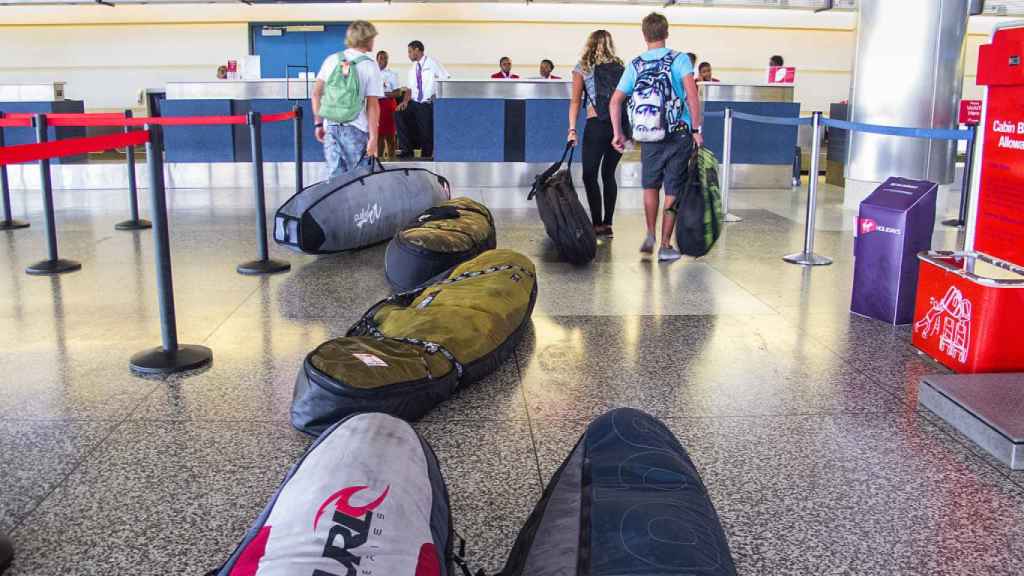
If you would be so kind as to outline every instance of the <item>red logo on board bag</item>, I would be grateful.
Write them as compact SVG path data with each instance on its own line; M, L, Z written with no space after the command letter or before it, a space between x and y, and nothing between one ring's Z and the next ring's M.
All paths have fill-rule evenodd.
M313 527L315 531L322 516L329 506L334 505L333 522L321 556L335 560L345 569L344 576L355 576L357 568L362 558L351 551L362 546L368 541L373 513L385 500L389 492L389 485L374 501L362 506L356 506L351 503L351 499L355 494L367 489L367 486L351 486L342 489L329 496L320 506L314 518ZM320 576L337 576L320 570L315 573ZM337 545L340 537L341 543Z

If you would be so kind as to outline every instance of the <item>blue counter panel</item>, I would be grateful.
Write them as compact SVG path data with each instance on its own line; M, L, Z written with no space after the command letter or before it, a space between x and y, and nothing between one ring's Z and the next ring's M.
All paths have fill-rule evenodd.
M315 138L311 104L308 100L299 102L274 99L258 99L249 101L247 108L265 115L287 111L297 104L301 104L303 111L302 126L303 162L324 162L323 146ZM282 122L272 123L263 125L263 150L264 160L268 162L285 162L294 161L294 127L293 120ZM250 148L248 132L243 136L245 149ZM240 104L245 104L245 101L236 101ZM248 152L243 156L248 159Z
M525 155L525 162L554 162L560 159L564 151L568 132L568 114L570 104L569 100L526 100L525 131L526 136ZM585 128L586 116L582 112L577 122L578 138L581 144Z
M504 160L505 133L505 101L500 99L440 99L434 104L434 118L435 160L451 162L500 162Z
M792 165L794 149L797 144L798 127L794 126L785 126L762 124L733 119L733 137L732 160L733 164L780 165ZM799 116L800 103L772 102L738 102L708 101L703 104L706 112L723 110L728 107L735 111L758 115L795 118ZM705 120L703 129L705 145L721 160L723 147L723 121L720 117Z
M232 125L214 125L212 126L166 126L165 132L166 162L231 162L236 161L234 130ZM161 106L162 115L167 117L232 115L234 111L233 100L164 100Z
M0 102L0 110L6 114L17 113L84 113L84 101L66 100L54 102ZM36 133L33 127L3 129L5 145L27 144L36 142ZM49 127L47 137L51 140L86 137L86 129L83 127ZM51 159L51 164L84 162L87 158L86 154L72 157Z

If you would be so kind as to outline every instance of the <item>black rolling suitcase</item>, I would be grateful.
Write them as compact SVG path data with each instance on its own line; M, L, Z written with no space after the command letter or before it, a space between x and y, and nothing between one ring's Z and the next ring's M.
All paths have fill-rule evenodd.
M548 235L553 241L562 258L576 266L591 262L596 255L596 237L590 217L580 202L572 181L571 170L574 148L571 144L567 144L564 154L560 160L538 176L529 195L528 200L536 197L537 209ZM561 169L568 157L568 163L565 169Z

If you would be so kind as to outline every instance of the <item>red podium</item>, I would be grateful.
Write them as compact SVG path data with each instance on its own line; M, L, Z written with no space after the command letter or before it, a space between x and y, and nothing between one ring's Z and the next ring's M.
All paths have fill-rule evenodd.
M928 252L919 254L920 268L913 328L913 345L954 371L963 373L1024 371L1024 229L1024 28L1019 25L996 29L992 42L979 48L978 84L986 86L980 140L976 148L981 161L976 161L971 175L974 193L967 221L967 234L964 252Z

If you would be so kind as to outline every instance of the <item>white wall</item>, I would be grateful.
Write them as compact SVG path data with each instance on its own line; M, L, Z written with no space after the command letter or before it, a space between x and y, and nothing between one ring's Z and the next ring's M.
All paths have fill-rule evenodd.
M89 109L100 109L134 107L138 89L163 85L169 81L182 81L213 78L217 64L226 60L225 55L243 53L247 44L247 32L244 26L237 24L203 24L185 25L134 25L23 27L0 27L0 54L4 54L0 67L0 83L62 80L67 82L66 91L69 98L84 99Z
M495 71L499 56L510 55L519 74L532 77L541 58L555 60L559 74L566 77L589 31L604 27L612 32L624 57L631 57L643 48L638 22L650 7L537 4L367 4L126 6L0 7L0 83L66 80L68 97L85 100L89 110L118 109L134 105L138 89L160 86L169 81L212 79L217 65L248 52L248 23L254 21L347 21L363 18L375 22L381 34L377 45L392 52L394 67L404 74L406 42L419 38L453 73L461 77L481 77ZM675 7L665 11L673 25L670 42L675 49L697 52L699 59L712 62L717 77L724 81L759 82L764 78L767 58L776 52L785 56L788 64L798 66L796 96L805 111L827 108L828 103L847 98L855 37L855 15L846 11L817 14L808 11ZM984 42L995 18L974 18L967 56L966 95L980 93L974 85L977 45Z

